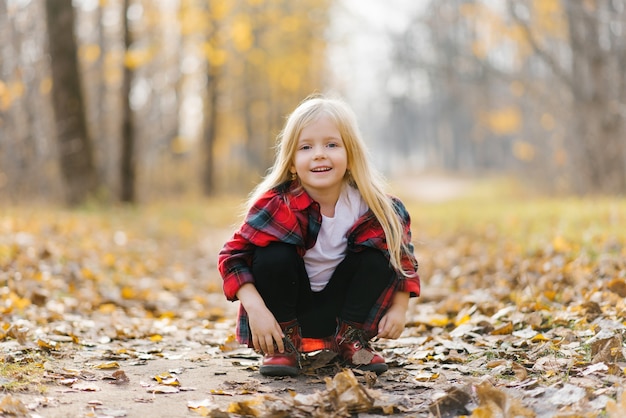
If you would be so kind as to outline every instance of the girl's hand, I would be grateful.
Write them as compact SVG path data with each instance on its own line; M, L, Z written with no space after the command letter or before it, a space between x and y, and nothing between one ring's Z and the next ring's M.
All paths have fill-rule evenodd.
M243 306L248 313L249 323L254 349L268 355L274 355L274 342L280 353L284 353L284 347L283 340L284 334L274 316L266 306L253 283L246 283L238 290L237 295Z
M394 296L394 301L389 309L382 318L378 326L378 332L377 337L382 338L395 339L399 338L404 329L406 322L406 312L408 308L409 294L406 292L397 292Z
M265 306L248 311L249 319L249 324L253 343L255 350L260 351L265 354L270 355L274 355L274 342L280 353L284 353L284 347L283 340L284 334L280 326L271 312Z
M392 305L385 315L383 317L379 323L377 337L382 338L395 339L399 338L406 324L406 309L398 305Z

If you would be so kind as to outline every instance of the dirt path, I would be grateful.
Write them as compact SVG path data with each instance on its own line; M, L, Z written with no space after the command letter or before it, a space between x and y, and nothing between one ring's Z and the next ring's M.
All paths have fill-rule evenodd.
M452 177L440 175L427 174L399 177L390 182L394 191L402 197L418 201L418 202L437 203L446 201L460 197L467 192L472 183L468 180L457 177Z
M273 409L290 410L285 416L311 416L308 411L318 410L318 416L336 416L332 411L349 406L351 402L363 406L360 400L339 400L334 392L330 394L326 381L343 372L334 362L322 361L320 368L316 367L311 359L305 361L303 374L295 378L270 378L258 374L258 358L251 350L231 344L226 352L224 346L234 326L234 321L220 322L219 328L202 329L200 325L191 329L182 330L183 326L174 322L170 326L180 328L157 343L148 339L136 339L125 341L104 341L79 348L64 348L50 353L44 365L46 382L37 390L43 390L43 395L34 391L13 393L5 398L0 406L4 412L15 412L17 416L58 418L81 417L160 417L229 416L228 411L248 412L250 416L262 414ZM407 371L393 365L390 371L377 378L373 374L356 372L353 387L386 407L387 412L394 411L399 416L412 415L420 410L425 413L428 402L427 387L411 378ZM12 352L14 356L27 353L14 344L4 343L0 346L6 354ZM383 416L383 407L369 406L369 416ZM327 415L319 415L319 400L326 403ZM234 319L234 306L228 309ZM161 384L154 379L161 378Z

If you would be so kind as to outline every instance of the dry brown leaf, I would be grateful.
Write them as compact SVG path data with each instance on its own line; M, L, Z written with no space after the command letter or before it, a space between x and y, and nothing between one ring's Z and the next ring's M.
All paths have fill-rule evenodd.
M457 416L470 414L466 407L466 406L471 400L471 395L461 388L454 387L447 390L445 395L434 401L429 407L429 411L436 417L449 416Z
M3 397L0 401L0 413L4 415L13 416L28 416L28 410L26 406L20 400L15 398L8 394Z
M256 417L261 416L262 412L259 407L260 399L255 398L255 399L237 402L231 403L226 411L230 414L236 414L244 416L249 416Z
M126 374L123 370L118 370L114 372L111 374L112 381L108 383L116 384L126 384L130 382L130 380Z
M511 366L517 380L522 381L526 380L528 376L528 372L527 372L526 368L517 363L513 362Z
M608 400L606 406L606 411L608 415L608 418L623 418L624 414L624 411L626 411L626 396L623 390L617 399L617 403L615 400L611 399Z
M484 381L475 387L477 396L479 400L479 411L476 416L472 413L472 417L494 416L515 417L522 417L533 418L537 415L533 411L525 407L520 403L519 399L511 397L501 390L495 387L487 381ZM493 415L483 415L488 412Z
M341 404L345 405L348 410L352 412L364 412L370 410L373 404L374 399L362 385L357 380L352 370L347 369L337 374L332 380L326 377L326 386L328 391L335 391L338 395L338 399Z
M490 369L495 368L499 366L507 364L508 362L507 360L499 359L497 360L493 360L488 362L485 366Z
M615 278L609 282L607 286L609 290L623 298L626 297L626 280L619 278Z
M94 392L99 391L102 389L100 387L93 383L89 382L77 382L71 386L71 388L76 390L90 392Z
M364 349L360 349L353 354L352 359L351 359L353 364L358 365L365 365L370 364L371 361L374 357L373 351Z
M192 411L201 416L205 417L209 416L212 418L229 418L230 416L227 411L222 411L211 399L205 399L200 401L188 401L187 404L188 409Z
M616 363L624 360L624 355L622 345L622 338L620 334L617 334L610 338L596 341L591 346L592 363Z

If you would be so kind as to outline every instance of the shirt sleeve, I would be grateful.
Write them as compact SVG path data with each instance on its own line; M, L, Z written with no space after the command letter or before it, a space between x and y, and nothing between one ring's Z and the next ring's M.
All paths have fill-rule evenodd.
M251 270L252 258L254 251L254 247L237 232L233 236L224 246L219 253L218 258L218 269L223 279L223 290L225 295L228 300L233 301L237 300L236 294L240 287L247 283L253 283L254 281Z
M234 234L230 240L225 243L218 256L218 269L223 279L223 290L227 299L233 301L237 300L236 294L240 287L247 283L254 283L254 278L251 270L254 251L258 247L264 247L273 242L283 242L302 246L304 241L300 225L296 216L286 203L281 194L274 192L269 192L257 201L249 211L242 225Z

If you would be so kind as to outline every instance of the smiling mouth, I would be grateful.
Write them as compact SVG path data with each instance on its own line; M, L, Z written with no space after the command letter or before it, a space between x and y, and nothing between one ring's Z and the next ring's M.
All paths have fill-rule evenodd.
M326 172L331 170L331 168L327 167L321 167L319 168L315 168L310 171L314 172Z

